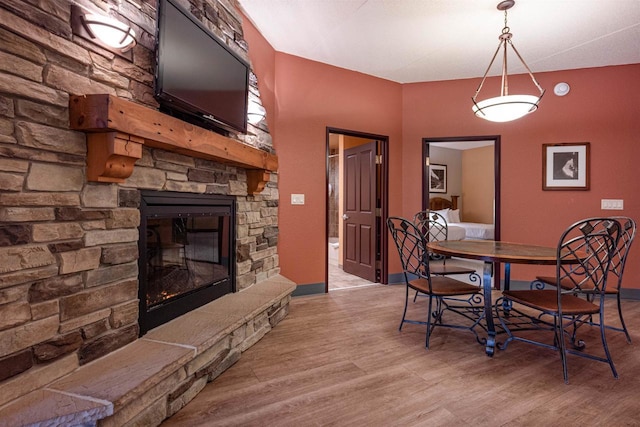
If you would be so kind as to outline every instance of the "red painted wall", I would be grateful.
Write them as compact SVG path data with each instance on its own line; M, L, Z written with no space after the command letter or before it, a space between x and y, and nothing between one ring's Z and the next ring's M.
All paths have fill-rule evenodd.
M401 170L402 143L401 136L401 88L399 84L288 55L276 53L276 94L278 111L274 137L274 146L279 157L280 231L278 251L283 275L298 283L324 283L326 242L325 220L326 216L326 128L331 127L388 136L390 156L390 214L399 214L402 199ZM305 206L292 206L289 199L292 192L305 194ZM392 269L399 271L399 263L391 252Z
M279 163L278 177L280 198L279 215L279 239L278 250L282 274L301 285L325 283L326 241L326 131L328 127L388 136L390 157L389 204L390 215L401 215L402 195L401 175L402 145L402 89L400 84L281 53L273 53L273 49L246 19L243 25L253 67L258 77L261 96L264 92L263 85L270 91L275 90L275 98L263 100ZM402 270L396 253L390 252L390 271L396 272ZM291 205L291 193L305 195L305 205Z
M541 85L547 89L538 111L514 122L498 124L475 118L471 112L471 97L480 81L476 79L403 85L403 186L404 190L403 211L412 212L420 208L419 200L409 196L420 192L420 176L421 138L426 137L485 135L501 135L501 166L502 240L543 245L555 245L562 231L576 220L591 216L624 214L640 221L640 197L637 190L640 174L637 163L640 159L640 64L633 65L564 71L535 74ZM542 191L542 143L591 142L591 189L587 191ZM636 242L631 252L625 273L625 286L640 289L640 242ZM600 200L604 198L624 199L624 211L600 211ZM517 280L530 280L537 267L513 266L512 277ZM572 90L564 98L553 95L553 86L560 81L568 82ZM510 83L526 80L526 76L510 77ZM498 92L488 92L488 96L495 96Z
M279 255L282 273L301 285L324 282L326 187L326 126L390 136L390 215L411 216L421 208L421 141L423 137L439 137L485 135L502 135L501 193L502 197L502 240L553 246L564 229L576 220L590 216L622 214L640 220L640 198L636 190L640 175L636 164L640 158L640 64L535 74L537 79L547 91L537 112L517 121L499 124L478 119L471 113L471 98L480 80L476 79L408 84L402 85L373 77L276 52L247 21L245 25L245 36L251 47L250 55L259 80L261 93L269 95L263 99L279 159L280 225ZM591 191L542 191L542 143L591 142ZM631 253L625 276L625 286L640 289L640 243L636 243ZM624 211L600 211L600 201L604 198L624 199ZM512 277L516 280L530 280L537 269L529 266L513 266ZM553 86L560 81L568 82L572 89L566 97L558 97L553 94ZM509 81L511 93L515 93L519 85L529 85L528 76L511 76ZM307 200L305 206L291 206L290 193L304 193ZM393 248L389 249L390 273L400 272L400 266ZM484 87L481 98L494 95L495 80Z

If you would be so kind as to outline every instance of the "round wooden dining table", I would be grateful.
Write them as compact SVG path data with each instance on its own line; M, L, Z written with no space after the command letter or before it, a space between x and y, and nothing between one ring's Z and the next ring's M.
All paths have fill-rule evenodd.
M556 265L557 259L557 248L489 240L469 240L429 242L427 246L430 252L453 257L478 260L484 261L482 285L483 289L485 317L487 329L486 348L486 353L489 357L494 355L496 344L496 332L492 312L493 306L491 293L492 289L491 282L495 263L505 263L505 271L504 288L509 290L510 282L510 267L512 263L523 264Z

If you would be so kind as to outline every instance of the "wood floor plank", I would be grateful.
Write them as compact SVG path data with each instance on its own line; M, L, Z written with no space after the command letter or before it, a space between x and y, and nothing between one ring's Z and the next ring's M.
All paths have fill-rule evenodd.
M192 402L162 425L166 426L439 426L462 425L486 426L591 425L640 425L640 406L636 395L640 385L640 301L624 301L623 308L633 341L630 346L620 332L607 331L609 344L620 378L614 379L607 364L572 356L568 358L569 386L563 383L559 353L520 342L510 343L507 349L489 358L470 332L443 328L434 329L429 350L424 348L425 326L407 325L397 331L404 301L404 287L378 285L292 299L289 315L258 343L246 351L236 364L207 386ZM583 332L590 350L600 347L598 329L586 327ZM409 316L425 317L427 299L419 299L416 304L410 303ZM615 301L606 301L607 318L616 323Z

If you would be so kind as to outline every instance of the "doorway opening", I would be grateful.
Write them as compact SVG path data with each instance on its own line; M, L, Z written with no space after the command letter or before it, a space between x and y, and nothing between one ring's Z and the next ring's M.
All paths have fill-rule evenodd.
M388 283L387 260L387 234L384 227L388 213L388 137L384 136L327 127L327 154L326 235L325 292L361 286L368 286L375 283Z
M490 135L488 136L473 136L434 138L423 138L423 183L422 208L426 210L442 199L453 201L456 220L449 223L449 228L460 228L462 235L457 238L501 240L500 213L501 200L500 187L500 135ZM431 172L435 170L437 176L445 177L445 184L439 187L433 184ZM500 270L498 265L494 265L493 283L500 284ZM478 268L482 277L482 262L479 262Z

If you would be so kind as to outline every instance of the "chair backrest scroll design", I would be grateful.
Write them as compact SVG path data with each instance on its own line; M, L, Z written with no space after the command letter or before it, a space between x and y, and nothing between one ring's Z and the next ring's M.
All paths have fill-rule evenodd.
M414 215L414 223L423 234L428 242L440 241L444 241L448 239L448 224L443 216L433 211L420 211Z
M398 250L407 283L415 277L429 279L426 245L426 243L422 233L413 223L403 218L397 217L389 217L387 220L387 225Z
M620 233L620 224L616 221L605 218L590 218L578 222L569 227L561 236L557 249L557 263L556 270L558 283L562 283L565 290L572 287L572 292L578 292L598 294L604 294L610 265Z
M620 223L621 228L620 235L617 246L612 257L610 268L610 273L613 273L617 277L618 281L617 287L621 287L622 278L628 254L636 234L637 226L634 220L628 217L611 217Z

